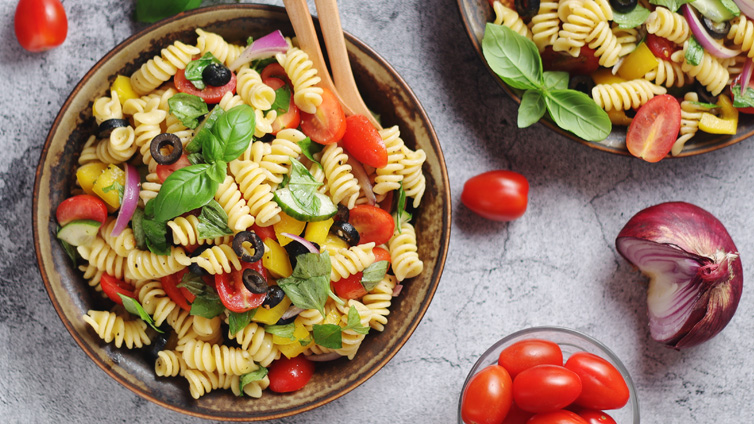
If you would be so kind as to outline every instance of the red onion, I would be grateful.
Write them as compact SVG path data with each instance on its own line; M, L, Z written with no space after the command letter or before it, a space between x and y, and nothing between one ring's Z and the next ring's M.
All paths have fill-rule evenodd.
M394 288L392 295L392 297L396 297L399 295L403 288L403 285L401 284L397 284Z
M748 19L754 19L754 0L734 0L735 4L739 7L740 11L747 16Z
M353 158L349 156L347 163L351 166L353 174L358 181L365 194L368 204L373 206L377 203L376 201L376 197L373 191L371 182L362 164Z
M739 81L743 89L748 86L751 80L752 72L754 69L754 61L750 58L747 57L742 70Z
M111 236L116 237L126 228L133 215L137 205L139 197L139 174L135 167L125 162L125 184L121 206L112 231Z
M743 271L737 248L721 222L708 212L692 204L681 202L669 202L653 206L641 211L629 220L616 239L616 247L620 254L650 278L648 294L648 309L650 333L653 339L676 349L691 347L708 340L720 332L727 324L735 313L742 293Z
M703 26L696 13L688 4L681 5L681 7L691 30L697 40L707 52L716 57L721 58L729 58L737 56L741 53L739 50L732 50L720 44L712 38Z
M319 254L320 253L318 249L309 241L297 235L296 235L289 233L281 233L281 235L285 236L300 243L309 250L310 254L311 253Z
M276 30L271 33L253 41L251 45L242 52L237 59L233 61L229 67L230 70L235 71L245 64L255 60L270 57L276 54L286 52L289 46L280 30Z
M310 355L306 356L306 358L312 361L317 362L321 362L330 361L338 359L342 357L343 356L336 352L331 352L327 353L314 355Z
M296 316L305 310L294 305L291 305L281 317L281 319L285 320Z

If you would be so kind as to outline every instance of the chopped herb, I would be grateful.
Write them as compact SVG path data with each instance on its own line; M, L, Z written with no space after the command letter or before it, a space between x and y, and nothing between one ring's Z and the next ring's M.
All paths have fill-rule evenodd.
M118 294L122 300L124 308L130 313L139 317L157 332L162 333L164 332L156 327L154 322L152 318L135 299L124 295L120 293Z

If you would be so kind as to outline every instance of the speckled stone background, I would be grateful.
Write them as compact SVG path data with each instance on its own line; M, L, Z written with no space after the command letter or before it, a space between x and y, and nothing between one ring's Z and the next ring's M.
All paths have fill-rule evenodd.
M340 6L344 28L373 47L399 71L424 105L439 136L449 168L454 212L451 246L443 279L429 310L413 337L390 363L362 386L326 406L279 423L454 423L462 382L479 355L499 338L522 328L540 325L561 325L591 334L612 348L625 362L637 386L644 423L737 423L754 421L754 301L747 287L734 319L720 335L705 344L681 353L667 349L649 339L645 303L646 281L615 252L614 239L628 218L644 207L668 200L690 201L714 213L727 227L740 249L746 277L751 279L754 260L754 217L752 213L754 143L750 140L704 156L648 164L634 159L602 153L553 134L540 124L525 130L516 129L515 104L503 93L470 46L455 1L382 0L374 1L342 0ZM31 214L34 173L47 132L62 103L86 71L110 49L144 26L133 21L133 0L63 0L69 19L69 35L63 46L43 54L28 54L17 45L12 28L16 1L0 1L0 74L3 80L0 95L0 399L0 422L20 423L43 422L89 423L108 422L203 422L154 405L121 387L88 359L69 336L52 307L37 268L33 248ZM460 195L466 179L490 169L512 169L527 176L531 185L529 210L524 217L508 225L481 220L460 204Z

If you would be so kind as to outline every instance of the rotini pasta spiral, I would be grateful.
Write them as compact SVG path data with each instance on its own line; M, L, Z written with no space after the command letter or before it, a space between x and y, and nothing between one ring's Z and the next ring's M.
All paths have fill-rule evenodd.
M240 260L230 245L224 244L213 246L209 249L205 250L197 256L190 259L190 261L195 263L211 274L218 274L229 273L235 270L241 270L241 265Z
M221 373L202 371L195 369L187 369L183 375L189 383L189 392L194 399L198 399L213 390L224 389L232 389L234 393L239 391L239 375L229 375Z
M691 83L691 78L683 72L681 64L668 60L658 59L658 67L653 69L646 74L645 73L644 79L651 81L658 85L662 85L669 88L674 86L677 87L683 87L683 86Z
M275 139L271 142L270 149L270 153L264 156L260 166L269 172L270 183L274 185L280 184L283 180L283 176L288 174L291 163L291 158L296 158L302 154L302 150L298 143L307 138L302 132L296 129L285 129L278 132Z
M313 114L322 102L322 88L316 86L321 80L317 72L307 54L296 47L290 47L286 53L281 53L276 55L276 59L285 70L293 86L294 96L294 102L299 109L304 112Z
M418 252L415 229L412 225L406 222L401 224L400 231L396 229L388 245L391 258L391 265L397 280L400 281L417 276L423 269L423 262L419 259Z
M245 65L241 68L237 74L237 86L236 91L246 104L250 105L256 109L263 110L269 110L275 100L275 90L263 83L261 77L258 72Z
M167 222L167 226L172 232L174 242L180 245L186 246L208 244L230 244L232 237L230 235L209 239L199 237L199 219L193 215L189 215L185 217L179 216Z
M131 85L135 92L140 95L144 95L152 91L175 75L178 69L184 69L188 63L193 59L193 56L199 54L200 50L196 47L185 44L179 41L177 41L161 51L161 55L157 56L143 64L131 77Z
M217 34L205 31L201 29L197 29L194 31L198 34L197 43L198 53L201 57L208 52L212 53L212 55L227 66L230 66L240 55L244 48L244 47L229 43L221 36Z
M324 318L318 310L314 309L307 309L299 313L299 317L302 323L308 331L312 332L314 324L315 325L323 323Z
M96 154L97 141L96 137L93 135L88 138L83 147L80 155L78 159L78 164L83 165L97 161L98 161L97 152Z
M529 39L532 39L532 35L529 29L515 10L508 8L498 1L495 1L493 5L495 16L494 24L499 25L503 25L510 28L515 32Z
M200 337L207 338L212 338L219 334L222 321L219 316L210 319L200 316L195 316L192 327L194 332Z
M621 46L612 30L609 22L604 21L598 23L587 39L589 47L595 50L595 56L599 58L599 65L607 67L611 67L615 65L620 57L621 50Z
M615 110L620 110L637 109L656 95L664 94L668 91L663 87L654 84L644 79L635 80L610 84L597 84L592 90L592 97L596 103L606 111Z
M135 134L134 129L130 126L116 128L112 131L109 138L100 140L96 147L96 156L101 162L111 164L118 164L127 161L136 153L137 149L135 142Z
M135 249L136 243L132 229L128 226L120 232L117 236L113 236L112 233L115 227L116 220L115 217L109 216L106 221L105 224L101 226L99 232L100 236L108 245L112 249L120 256L126 257L131 250Z
M359 185L356 179L351 172L352 168L347 162L349 156L335 143L326 146L322 152L321 162L325 175L330 196L335 204L342 203L350 209L354 207L359 194Z
M242 375L257 369L249 353L243 349L222 345L206 343L200 340L186 342L183 354L183 358L188 367L202 371L212 372L216 370L222 374Z
M177 272L189 265L191 261L185 253L182 247L171 246L171 255L166 256L158 255L149 251L144 251L136 249L128 253L127 260L127 267L125 271L126 277L140 280L157 279Z
M552 46L557 39L560 27L560 20L558 17L558 2L548 1L550 2L541 2L539 8L538 14L532 17L529 26L531 33L531 37L541 53L548 46Z
M128 274L126 270L126 258L120 256L98 235L93 242L87 246L82 245L77 247L77 251L81 257L99 270L104 272L118 279L122 279Z
M651 12L645 23L647 32L667 39L677 44L682 44L688 39L690 32L690 28L685 18L680 14L673 12L662 6L658 6L655 10Z
M169 298L164 290L159 280L140 280L136 285L136 294L139 301L142 306L147 313L152 316L157 326L162 325L178 306L178 305Z
M607 0L573 2L568 5L570 11L567 15L559 32L558 37L553 44L553 50L565 52L575 57L579 56L581 47L585 45L590 34L599 23L612 20L612 10Z
M146 332L147 324L140 319L127 321L113 312L107 311L102 311L90 310L83 317L84 321L90 325L101 339L108 343L113 342L115 346L119 348L124 344L129 349L136 348L140 348L145 345L149 345L152 342Z
M255 221L258 225L263 227L275 224L280 221L280 215L281 210L278 204L274 200L274 195L272 192L272 187L266 183L269 177L269 172L262 168L255 162L247 160L236 160L229 163L229 167L250 210L251 215L255 216Z
M243 198L233 177L229 175L226 175L224 182L220 184L214 197L221 206L228 216L228 225L235 233L246 230L254 224L254 217L250 214L250 210Z
M698 129L699 122L702 117L702 113L706 111L704 107L697 104L699 100L696 92L690 92L685 94L684 99L681 103L681 120L680 135L671 149L671 155L678 155L682 150L686 142L694 136Z
M110 119L123 119L122 107L118 95L116 91L111 91L111 97L101 97L94 101L92 109L92 113L95 118L97 125L99 125L103 122Z
M639 41L641 41L641 37L638 31L634 28L629 28L625 29L618 26L613 25L612 31L620 45L620 49L619 56L622 57L627 55L635 50Z
M688 42L685 42L683 50L675 51L671 56L672 60L678 62L683 61L682 66L682 70L690 76L695 78L700 83L713 95L719 95L727 85L729 80L729 75L727 69L723 66L719 60L707 52L703 51L703 56L698 65L694 66L685 60L685 53L688 47Z
M373 263L375 259L373 251L375 244L374 242L364 244L340 249L330 252L330 258L332 267L331 272L331 281L338 281L341 279L360 272Z
M172 350L163 350L158 352L158 357L155 362L155 373L157 376L168 377L174 377L179 375L183 376L188 367L183 359L182 354Z
M413 198L413 207L418 207L426 189L426 179L422 171L422 167L426 159L426 154L422 148L415 151L410 150L407 146L403 146L403 151L404 157L400 162L405 168L400 172L403 176L402 184L407 197Z
M280 358L280 350L273 342L273 336L265 331L263 327L254 322L251 322L237 333L233 334L229 333L228 337L235 340L240 345L242 349L250 354L254 361L266 367L276 359Z
M248 148L246 150L237 160L250 160L257 163L261 163L265 156L271 153L270 143L266 143L261 141L255 141L250 143Z
M366 335L355 331L351 329L344 329L342 332L342 347L334 351L346 357L350 360L354 358L360 346ZM359 315L361 326L369 326L371 319L371 310L363 304L357 300L351 299L345 303L345 305L339 306L342 315L340 325L344 328L348 321L348 312L351 307L355 308Z
M405 166L402 162L405 158L403 150L404 143L400 136L400 132L398 126L394 126L389 128L384 129L379 132L385 144L388 156L388 164L383 168L376 169L375 184L373 188L374 193L379 194L384 194L390 191L399 189L404 176L401 172L404 170Z
M727 35L728 39L733 41L735 45L740 47L742 51L747 53L747 56L751 58L754 57L754 23L743 14L730 21L731 26Z
M141 188L139 192L139 196L144 206L148 202L156 197L162 185L158 176L156 173L152 172L145 177L146 181L141 184Z
M371 313L369 324L370 327L377 331L383 331L388 321L389 309L392 301L393 291L397 283L396 277L390 275L386 275L370 292L363 296L362 301L365 306L370 309Z

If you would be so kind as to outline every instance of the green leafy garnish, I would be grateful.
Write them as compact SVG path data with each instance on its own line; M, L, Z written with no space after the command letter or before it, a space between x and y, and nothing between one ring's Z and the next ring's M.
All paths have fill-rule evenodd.
M136 243L136 247L141 250L147 250L148 248L146 242L146 236L143 228L144 210L138 207L134 211L131 221L134 238Z
M223 183L227 175L227 162L220 160L211 164L209 169L207 170L207 174L211 180L216 181L219 185Z
M324 147L324 145L314 142L308 137L298 142L299 147L301 148L304 155L311 161L320 165L321 167L321 163L316 159L315 159L314 155L322 151Z
M654 5L666 7L668 9L673 12L677 12L680 7L684 4L690 3L694 0L649 0L649 3Z
M363 326L361 323L361 317L357 309L352 305L349 310L347 318L347 325L342 329L347 330L351 330L359 334L367 335L371 327Z
M209 112L208 107L204 100L198 96L185 93L177 93L168 100L169 108L169 112L181 121L182 124L189 128L194 129L199 125L199 118L203 116Z
M135 299L124 295L120 293L117 294L122 300L124 308L130 313L139 317L157 332L162 333L164 332L156 327L154 322L152 318Z
M213 198L219 184L210 178L207 172L211 165L199 164L178 169L168 176L164 182L157 196L148 203L148 205L154 204L153 208L155 221L165 222L184 213L203 206Z
M240 313L228 311L228 316L229 334L236 335L240 331L246 327L251 321L256 312L256 308Z
M694 36L690 36L688 40L688 45L685 54L685 59L690 65L694 66L698 66L701 62L703 58L704 52L704 48L697 41Z
M177 14L184 11L198 8L201 4L201 0L162 0L158 1L152 0L137 0L136 7L136 20L141 22L152 23L157 21Z
M398 233L402 233L401 228L402 223L410 221L412 217L411 214L405 211L406 199L406 193L401 180L400 186L398 190L398 195L396 205L396 209L393 216L395 223L395 227Z
M385 260L381 261L375 262L362 271L362 277L361 282L367 292L370 292L379 282L383 280L386 274L387 270L389 266L389 262Z
M194 274L189 271L182 276L181 283L178 284L177 287L182 287L187 289L191 293L195 296L202 294L209 289L206 284L199 275Z
M291 158L291 171L289 175L289 179L286 187L290 190L294 200L302 210L311 211L314 215L320 208L320 198L315 195L317 188L323 184L316 180L304 165L296 159Z
M296 327L292 321L291 323L282 325L265 325L265 332L275 335L279 337L286 338L291 340L295 340L294 332Z
M518 111L517 122L518 128L526 128L539 121L545 114L547 110L545 99L541 92L533 90L528 90L522 95L520 105Z
M277 60L274 55L271 57L257 60L252 62L251 67L250 65L251 68L259 73L261 73L264 68L268 65L272 63L277 63Z
M543 69L541 59L536 46L533 42L502 25L496 25L487 23L482 44L484 56L492 70L509 86L523 90L540 89L543 84Z
M202 146L202 153L205 159L208 163L212 163L220 161L229 162L239 157L247 148L252 138L255 128L255 114L253 109L247 105L243 104L234 107L221 115L217 119L211 129L213 137L207 138Z
M289 108L291 95L291 89L286 85L284 85L276 90L275 91L275 100L270 109L276 111L280 115L287 113Z
M192 153L187 155L187 158L190 164L193 165L206 163L201 153Z
M217 120L224 114L224 110L219 107L214 107L210 113L205 118L199 126L195 130L195 134L191 141L183 148L189 153L196 153L202 150L202 147L206 138L212 136L212 128Z
M719 108L720 106L710 103L694 101L689 101L690 104L707 109L712 109ZM751 93L754 94L754 91Z
M166 237L167 235L167 226L165 221L159 221L154 219L154 199L146 204L143 218L141 221L141 227L145 235L146 243L147 248L152 252L159 255L170 255L171 251Z
M733 97L733 106L737 108L754 107L754 89L747 86L744 91L741 84L736 84L731 88L731 92Z
M201 316L208 319L214 318L224 312L225 308L216 292L208 288L207 290L197 295L191 305L190 315Z
M205 89L205 84L202 78L202 74L206 67L213 63L222 65L222 62L217 59L211 52L206 52L201 58L191 61L186 65L185 74L186 79L192 83L196 89L201 90Z
M228 235L232 235L233 231L227 225L228 218L227 214L219 203L212 198L206 205L202 207L200 214L198 218L199 222L197 226L198 234L199 238L204 239L212 239Z
M316 344L331 349L338 349L342 348L342 329L339 325L331 324L315 324L313 327L313 339Z
M595 103L592 98L581 91L567 89L565 90L553 90L545 92L545 101L551 117L558 126L580 136L586 140L595 141L605 139L611 132L611 122L606 112Z
M650 11L641 5L637 5L633 10L627 13L621 13L613 10L613 21L618 24L618 27L622 29L629 29L638 27L643 24L650 15Z
M63 249L72 261L74 267L78 267L78 260L80 257L76 247L72 245L61 239L58 239Z
M251 372L240 376L239 382L240 388L240 392L239 396L243 396L244 392L243 390L246 385L250 383L264 379L268 373L268 369L264 367L260 366L257 370Z
M124 193L124 186L117 181L115 181L110 185L102 188L103 193L107 193L114 190L118 192L119 202L123 202L122 201Z
M543 73L544 85L547 89L567 89L570 77L568 73L563 71L546 71Z
M320 254L306 253L297 256L297 264L291 276L278 280L278 285L286 294L294 305L303 309L316 309L325 317L324 304L329 296L337 301L342 302L331 290L330 284L331 264L329 255L327 251Z

